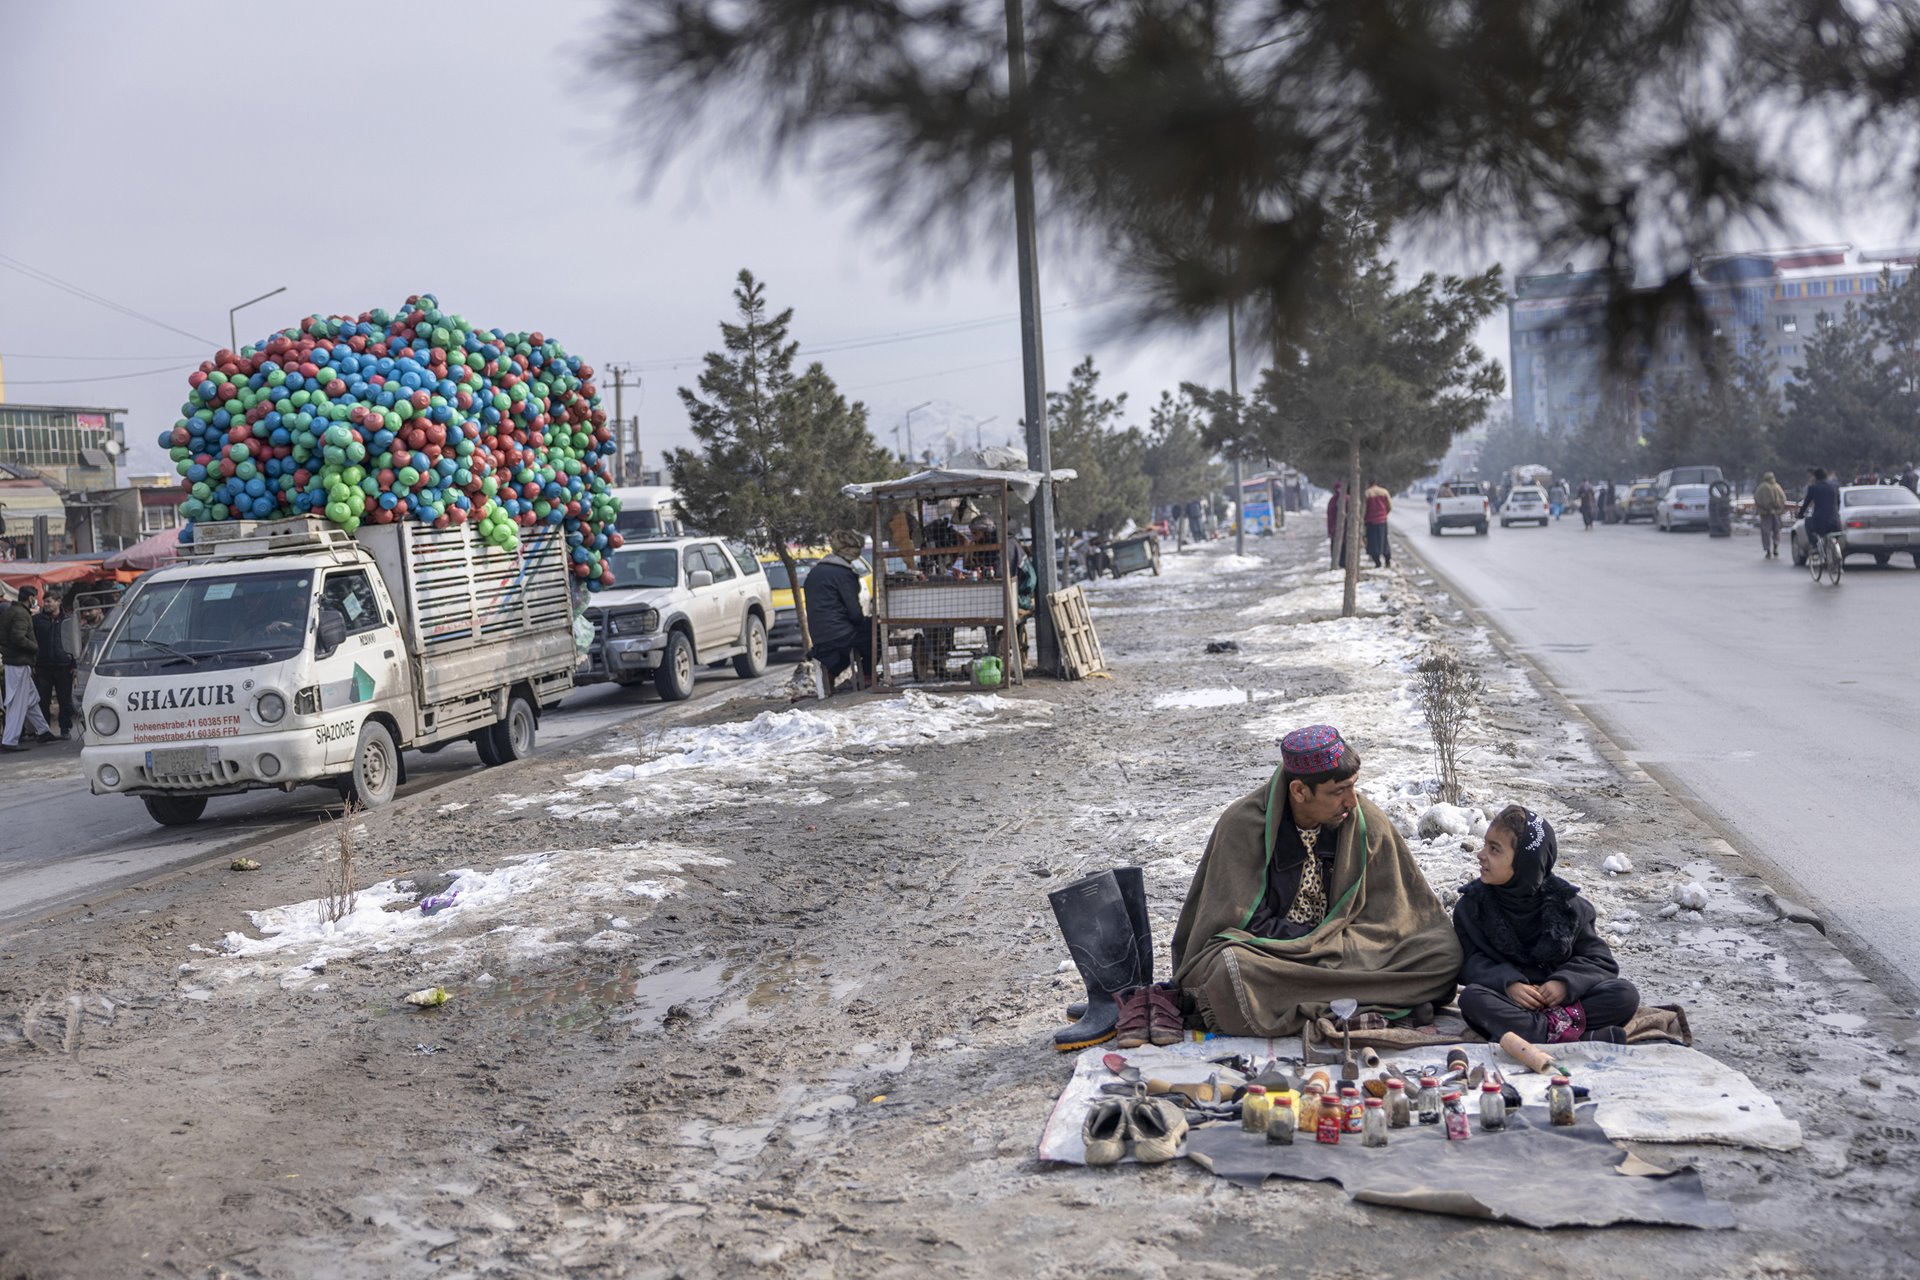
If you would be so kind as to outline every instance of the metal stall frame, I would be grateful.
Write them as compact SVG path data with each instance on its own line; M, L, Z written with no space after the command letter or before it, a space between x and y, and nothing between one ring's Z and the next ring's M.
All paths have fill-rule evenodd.
M892 687L897 683L891 668L889 641L892 632L930 627L999 627L996 649L1004 673L1003 684L1024 684L1024 665L1018 630L1020 622L1016 580L1008 571L1012 538L1010 488L1008 480L959 479L921 480L910 477L905 481L884 482L870 487L873 556L872 633L874 685ZM950 551L888 545L889 523L881 518L883 506L955 499L971 500L977 505L997 501L996 527L1000 541L992 544L973 544ZM910 573L920 573L920 557L950 555L964 564L968 557L988 552L998 553L998 574L992 579L953 580L932 578L898 583L889 581L888 558L898 558ZM936 680L922 682L916 672L911 683L948 683L944 668ZM998 602L998 609L980 607Z

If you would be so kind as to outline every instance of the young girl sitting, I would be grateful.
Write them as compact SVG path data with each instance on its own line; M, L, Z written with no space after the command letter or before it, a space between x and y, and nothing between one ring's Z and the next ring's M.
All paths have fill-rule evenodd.
M1552 874L1558 853L1553 830L1544 818L1521 806L1511 804L1493 819L1479 855L1480 878L1464 887L1453 915L1463 955L1458 1004L1466 1022L1491 1041L1510 1031L1536 1044L1584 1040L1625 1043L1625 1026L1640 1006L1635 985L1621 977L1614 955L1595 929L1595 910L1574 886Z

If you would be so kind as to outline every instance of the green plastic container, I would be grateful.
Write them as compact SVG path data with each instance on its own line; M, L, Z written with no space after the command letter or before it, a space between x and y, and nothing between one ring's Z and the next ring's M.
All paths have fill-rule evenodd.
M996 656L983 656L975 659L972 665L972 679L976 686L986 688L998 688L1002 684L1003 672L1001 659Z

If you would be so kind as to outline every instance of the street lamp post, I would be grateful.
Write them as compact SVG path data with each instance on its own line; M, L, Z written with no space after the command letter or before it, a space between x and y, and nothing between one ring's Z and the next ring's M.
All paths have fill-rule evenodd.
M982 438L983 427L997 421L997 414L984 420L980 420L975 422L976 434L976 451L983 448Z
M237 330L235 317L240 310L286 291L286 287L282 286L270 292L249 300L231 308L229 312L230 326L230 350L238 354Z
M903 416L901 425L895 429L897 439L901 429L905 432L906 449L902 456L905 461L911 465L914 459L912 434L911 433L911 419L912 415L922 409L929 407L932 402L928 400L907 410Z

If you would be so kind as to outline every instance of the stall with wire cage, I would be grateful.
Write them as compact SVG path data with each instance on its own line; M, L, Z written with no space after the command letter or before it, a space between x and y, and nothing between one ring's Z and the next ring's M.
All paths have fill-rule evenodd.
M980 688L1023 682L1026 668L1022 624L1030 609L1021 608L1021 569L1026 553L1018 546L1012 527L1043 478L1035 472L934 469L896 480L846 486L844 492L868 504L873 552L872 635L876 683L887 686L965 682ZM1071 478L1071 471L1055 471L1054 480Z

